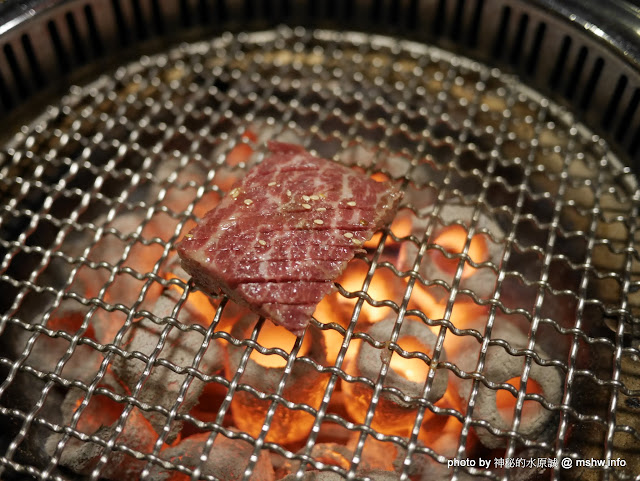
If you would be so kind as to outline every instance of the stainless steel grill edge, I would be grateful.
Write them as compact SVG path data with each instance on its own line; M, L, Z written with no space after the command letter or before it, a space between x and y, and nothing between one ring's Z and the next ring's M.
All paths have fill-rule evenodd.
M360 167L393 175L396 166L383 163L384 154L400 152L433 159L438 180L423 181L424 190L443 187L435 206L455 199L478 213L469 228L481 230L481 215L495 216L506 233L513 232L513 257L537 256L540 271L512 275L534 290L541 304L526 313L533 326L532 340L547 328L572 338L573 351L567 358L537 359L528 352L528 366L551 364L563 372L566 384L584 384L560 405L549 405L560 426L554 439L539 441L508 432L508 454L517 454L525 445L533 452L574 456L590 452L607 458L626 451L632 461L640 453L626 448L640 438L633 416L640 390L632 363L637 359L637 237L635 233L639 199L636 187L640 94L631 5L610 3L599 12L590 4L539 2L302 2L113 2L38 2L4 7L0 60L0 99L12 129L3 153L3 281L7 294L2 304L3 356L2 412L9 434L0 458L6 479L74 477L39 450L38 428L78 434L59 420L39 415L45 385L47 404L59 402L72 384L91 395L104 394L129 406L168 414L169 407L147 406L136 393L124 396L24 364L12 342L17 332L50 336L45 326L29 326L29 317L42 318L41 305L11 307L16 298L31 292L40 300L70 287L68 280L51 279L50 264L84 265L96 241L111 234L129 248L142 244L163 250L155 268L146 273L106 264L113 275L129 272L144 285L139 298L122 306L80 293L79 302L96 311L114 311L158 321L157 316L139 311L143 294L154 286L168 286L158 273L181 226L207 192L223 189L209 186L197 192L186 213L168 210L154 189L199 188L158 174L152 164L179 152L178 173L206 165L206 156L198 150L208 136L220 135L215 165L206 181L225 172L224 155L247 126L262 125L268 132L297 134L307 146L333 158L356 139L381 146L377 163ZM159 90L161 101L154 107L135 90L114 109L127 121L103 124L116 151L91 161L103 145L80 139L83 122L65 124L64 117L83 119L82 106L99 113L111 90L120 94L139 81ZM403 86L422 86L419 72L393 67L404 62L435 73L442 91L427 102L428 110L411 102L410 89L375 83L395 73ZM380 302L366 293L375 273L387 269L398 279L407 271L385 258L383 242L366 257L370 269L352 322L345 335L368 339L355 329L358 308ZM193 82L214 86L211 97L171 84L173 61L198 75L208 58L216 73ZM479 116L487 104L481 95L494 93L507 114L487 131L455 115ZM132 235L97 218L144 210L142 227ZM549 297L553 302L574 301L578 319L565 324L546 320ZM150 239L140 233L161 213L177 223L172 239ZM191 113L217 112L206 101L223 112L205 134L186 126ZM130 356L119 342L105 347L69 333L65 337L110 357ZM407 208L426 223L423 246L445 214L426 212L416 202ZM188 370L194 379L217 382L233 391L240 375L228 380L199 371L198 362ZM534 148L518 157L519 128L509 124L512 117L531 132ZM593 472L593 479L637 479L638 472L608 468ZM580 280L570 286L559 285L553 276L563 262ZM574 157L598 172L590 177L572 176ZM194 327L204 341L195 358L203 356L206 343L219 336L210 328ZM529 227L550 235L542 240L525 241L516 233ZM595 259L603 248L615 258L614 266L602 268ZM417 183L418 164L400 176L407 188ZM452 301L463 286L459 272L446 289ZM301 67L280 52L305 48ZM395 442L412 453L422 452L414 437ZM104 453L128 452L126 444L114 446L97 439ZM560 164L545 164L536 158L538 151L559 156ZM140 454L150 469L160 462L156 450ZM520 479L514 469L490 474L491 479ZM508 255L492 267L510 277ZM132 145L125 140L137 121L144 122ZM317 48L332 65L317 66L312 47ZM221 426L219 436L254 440ZM363 58L373 59L377 74L359 76L368 63ZM87 251L68 253L75 235ZM64 138L67 128L71 135L47 154L46 143ZM559 469L551 470L552 479L577 479ZM395 313L407 311L406 299L390 304ZM285 447L267 442L272 452L290 456ZM458 469L452 473L460 479L481 472ZM480 87L465 99L465 80ZM575 193L585 187L594 199L585 202ZM31 160L42 155L47 163L34 171ZM496 298L496 310L510 312L507 301ZM574 210L583 222L572 225L566 212ZM357 64L340 63L353 48ZM183 296L169 318L176 318L186 302ZM463 54L503 69L499 71L467 59ZM231 61L230 70L215 63L216 56ZM417 124L425 111L433 114L423 128ZM352 379L339 369L332 382ZM247 57L261 60L243 73ZM415 273L408 276L419 285L430 284ZM231 97L224 97L225 82L233 84ZM355 467L334 472L359 476ZM545 151L549 136L560 146ZM361 87L375 93L371 98L357 93ZM29 145L29 138L40 139L45 147ZM328 402L313 415L325 417ZM303 456L308 455L315 441L312 435ZM169 369L182 372L187 365L169 365ZM327 92L334 87L341 93L334 99ZM42 114L42 100L54 103ZM450 99L461 109L447 111ZM355 107L364 117L349 117ZM28 391L35 378L41 387ZM584 437L589 448L574 443ZM153 84L164 75L168 84ZM258 392L241 384L239 391ZM495 184L507 185L497 195ZM423 402L422 414L433 408ZM296 109L286 110L293 97ZM154 131L154 121L166 126ZM124 182L122 192L112 182ZM49 38L34 34L45 29Z
M533 87L572 107L610 143L632 166L637 162L640 116L637 111L639 62L637 6L625 1L608 2L502 1L358 1L335 2L273 1L259 2L184 0L178 2L146 1L126 2L102 0L93 2L53 1L7 2L0 11L0 22L3 54L0 58L0 108L9 113L45 87L67 83L70 73L89 68L98 60L119 57L139 45L161 41L165 45L207 32L244 29L259 29L280 24L343 28L392 34L429 41L518 73Z

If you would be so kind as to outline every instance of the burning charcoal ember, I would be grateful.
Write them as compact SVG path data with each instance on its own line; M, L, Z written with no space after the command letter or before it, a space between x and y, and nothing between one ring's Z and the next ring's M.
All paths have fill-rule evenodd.
M196 405L191 410L189 413L193 418L203 422L215 422L220 408L223 403L228 390L223 384L215 381L206 383ZM185 423L180 435L183 437L199 432L197 426L191 423Z
M47 321L45 327L55 332L53 338L42 332L37 338L27 359L26 364L45 372L53 372L59 360L65 356L67 350L70 346L70 341L60 335L75 336L80 329L90 308L72 299L65 299L54 311ZM97 336L94 327L96 318L95 313L89 321L87 327L61 372L61 377L73 380L77 379L89 383L95 376L103 359L102 354L89 345L81 343L83 338L95 341Z
M173 313L179 301L179 296L177 300L171 295L165 291L165 294L158 299L151 311L155 316L161 319L169 317L173 317ZM194 309L187 309L184 305L180 305L180 309L177 315L179 321L186 325L199 324L204 325L208 324L199 311Z
M221 290L235 301L287 328L297 336L303 332L319 302L335 288L333 282L373 233L392 219L403 193L390 183L378 183L355 171L327 160L314 157L297 145L269 142L271 155L247 174L222 201L217 208L208 213L202 223L188 234L177 246L183 266L206 291L212 293Z
M458 447L463 424L459 419L453 416L443 415L432 415L423 423L418 438L424 445L432 449L436 453L448 457L455 457ZM478 442L474 432L470 431L467 437L466 444L466 453L472 452ZM457 396L457 394L453 394L454 389L450 389L453 395ZM450 408L452 406L445 406Z
M510 392L503 389L493 389L480 382L472 418L487 421L494 427L510 431L514 414L516 399ZM489 345L482 373L486 380L496 384L507 383L519 390L520 379L524 366L524 357L511 355L500 345ZM527 394L538 394L549 403L560 403L563 391L563 377L555 366L541 366L532 360L527 383ZM538 439L549 426L553 413L535 400L528 400L523 403L521 422L517 432L530 439ZM462 370L468 373L475 371L481 346L478 340L470 336L466 336L460 340L460 346L456 355L449 360ZM497 318L491 335L492 339L501 339L507 342L512 349L525 349L528 342L527 334L507 321ZM476 426L475 431L482 444L489 448L497 448L506 445L507 438L495 436L484 428ZM452 380L463 400L467 400L471 394L472 380L452 376ZM537 346L533 350L544 360L549 359L548 355Z
M163 248L158 244L145 245L141 241L127 236L135 236L135 232L144 221L144 214L138 211L119 215L106 227L117 230L118 234L105 232L88 255L88 261L107 264L96 268L83 267L78 273L77 280L88 286L85 296L90 297L96 297L110 278L112 266L121 263L120 268L104 294L104 300L111 304L131 305L138 299L146 282L123 270L127 268L142 274L150 272L162 254ZM145 305L151 305L160 294L161 286L154 282L146 291L144 297ZM151 237L158 236L157 227L159 223L148 223L145 228L145 233ZM132 247L127 252L126 258L122 260L128 245Z
M116 234L104 232L103 237L100 238L88 256L89 260L96 262L104 262L113 265L120 261L123 256L126 247L132 240L126 238L135 233L144 221L144 211L136 211L117 215L109 224L105 226L106 230L114 229ZM100 220L95 223L100 225Z
M252 156L254 151L250 144L257 142L257 136L250 130L246 130L241 136L242 141L239 141L229 152L226 157L226 163L229 165L234 166L248 161Z
M153 406L161 406L170 410L175 403L187 373L179 373L166 366L156 363L152 368L150 375L145 381L137 399ZM182 330L173 326L157 359L175 364L177 370L192 366L195 356L201 348L204 340L203 335L193 330ZM160 342L161 335L166 325L163 321L159 324L144 318L132 324L123 339L122 348L130 353L137 352L149 357ZM131 390L137 385L145 368L146 362L132 357L126 358L116 355L112 368ZM218 341L212 340L203 356L198 368L200 372L210 375L222 370L224 361L224 354ZM191 382L180 407L177 413L187 413L197 403L205 383L199 379L194 377ZM175 303L162 295L155 307L156 314L165 318L171 315ZM143 413L159 433L166 424L165 414L152 410ZM170 432L167 438L168 442L173 441L181 428L182 421L174 421L170 427ZM194 322L185 310L178 313L178 321L188 326Z
M391 223L389 227L390 232L398 239L409 236L411 234L414 216L411 211L402 208L397 214ZM376 249L378 246L383 232L379 231L368 241L364 243L365 248L372 249ZM385 240L385 245L397 248L398 244L389 233ZM395 260L396 253L394 248L393 255Z
M394 471L397 465L404 457L406 453L404 448L392 442L387 442L379 441L371 436L367 436L361 452L361 464L362 468L367 470ZM360 437L360 433L351 433L351 437L346 446L352 454L357 446Z
M362 290L366 279L370 278L366 294L375 301L390 300L399 304L402 299L402 294L406 286L401 278L396 275L391 269L385 267L376 269L372 276L368 277L369 264L362 259L353 259L336 282L348 292L356 292ZM359 297L346 297L339 292L328 297L329 305L325 306L325 312L319 312L328 322L336 322L344 327L347 327ZM361 308L360 319L365 322L372 323L380 321L392 315L393 311L390 307L384 306L377 307L368 302L364 302Z
M101 470L100 478L118 481L125 479L137 479L147 462L139 459L118 449L118 445L125 446L140 453L151 453L157 438L157 434L138 408L133 408L129 414L122 430L116 440L116 446L110 454L107 462ZM80 416L76 427L77 431L86 435L93 435L106 442L114 433L125 405L104 394L94 394ZM103 452L103 446L92 441L83 441L73 436L67 441L60 457L60 464L69 468L78 474L90 474L97 464ZM73 388L67 394L60 408L62 413L63 424L69 424L74 413L80 406L87 393L83 391ZM122 392L123 387L109 370L99 387L115 393ZM55 452L62 435L57 433L47 439L44 449L50 456Z
M231 439L221 434L217 435L206 461L202 462L200 458L205 448L205 444L211 433L206 432L193 435L182 440L176 445L163 450L160 454L160 458L175 465L179 465L191 470L198 466L202 468L201 475L214 476L222 481L238 481L242 479L254 449L252 445L241 439ZM252 481L275 481L274 471L268 451L261 451L255 464L251 478ZM191 477L174 469L168 469L155 464L150 470L149 479L156 481L188 481Z
M437 224L428 242L439 246L450 255L461 254L465 245L474 208L449 204L442 207L439 213L441 223ZM490 232L498 241L504 237L504 233L497 223L482 212L475 226L475 233L471 240L468 252L469 258L476 264L489 262L498 268L501 262L503 246L495 242L486 232ZM440 279L452 286L460 257L448 258L442 251L436 248L430 248L423 257L418 271L426 281ZM492 294L497 277L496 273L489 265L476 268L466 261L461 275L460 288L472 290L478 297L487 298ZM412 268L418 252L418 246L412 242L404 242L400 254L402 265L407 269ZM422 238L431 219L420 219L416 217L412 232L418 239Z
M345 478L339 474L332 471L308 471L304 473L301 479L304 481L344 481ZM281 481L296 481L296 477L295 472L281 479Z
M140 460L131 455L117 449L118 444L139 452L147 454L152 452L157 438L157 434L138 408L134 408L127 418L124 428L116 440L116 448L109 455L107 463L102 467L100 477L116 481L124 479L137 479L146 464L146 460ZM60 464L68 467L79 474L89 474L95 467L104 449L101 445L91 442L86 442L76 449L71 446L66 447L60 459ZM113 436L115 429L114 425L100 427L93 435L105 441ZM74 440L69 443L77 444L79 440Z
M362 451L361 460L362 470L358 472L358 476L371 476L371 473L388 473L391 479L398 479L404 468L410 479L423 481L440 480L444 481L450 479L452 472L445 464L441 464L429 455L422 452L414 452L411 457L409 465L405 467L406 451L403 447L391 442L383 442L369 436L366 440ZM356 434L348 444L349 449L354 450L360 434ZM465 480L472 479L468 474L460 472L460 479ZM418 441L418 448L424 448L422 444ZM385 479L382 474L378 474L380 480Z
M326 349L322 333L311 324L306 330L301 346L288 377L282 395L285 400L310 406L314 409L318 409L329 377L317 371L311 364L298 360L303 356L311 359L320 365L326 365ZM274 394L285 371L286 359L277 354L262 354L255 348L251 354L239 383L248 385L259 391L269 394ZM303 439L308 435L313 424L314 416L302 410L293 410L279 404L274 414L266 439L285 444ZM233 419L237 427L255 437L260 434L271 401L258 399L254 394L244 390L238 390L234 395L231 407ZM296 337L286 329L266 320L262 326L256 342L264 348L280 348L287 354L291 352L296 341ZM237 371L246 346L235 346L231 344L227 345L228 358L226 369L226 377L231 380ZM233 328L231 334L235 339L249 339L256 324L256 315L249 315L240 320Z
M383 362L389 362L389 369L384 383L385 387L398 389L406 396L420 398L430 369L425 360L418 358L406 358L397 352L391 352L387 344L390 338L396 319L392 317L372 325L367 332L374 340L385 343L382 348L377 348L365 341L361 343L360 348L354 359L345 369L351 375L365 377L375 383L378 378ZM406 435L411 431L417 411L415 405L410 401L406 401L394 393L387 391L382 391L371 426L375 429L386 434ZM397 343L400 348L411 353L423 353L430 357L437 337L421 320L408 317L404 319ZM363 424L373 393L372 388L361 382L342 382L343 389L348 399L345 403L347 410L355 421ZM447 388L448 380L448 371L439 368L426 396L430 401L435 402L443 396ZM446 354L443 350L440 355L440 361L446 360Z
M97 342L104 345L113 343L118 332L126 322L127 318L127 314L121 311L117 310L110 312L100 308L95 310L92 318L92 322L95 334L95 338Z
M275 479L280 480L290 474L291 474L291 466L292 462L284 456L278 453L270 452L271 461L275 475Z
M410 309L417 309L423 312L429 319L436 320L445 319L450 295L449 291L440 286L430 286L426 287L419 282L414 284L408 307ZM457 329L475 329L479 330L483 329L486 322L489 310L488 307L477 304L471 297L462 293L458 293L452 305L450 313L446 318ZM449 348L448 343L454 344L456 337L452 334L445 336L445 348L449 353Z
M306 471L302 478L303 481L343 481L345 478L339 474L332 471ZM383 471L379 471L368 471L357 474L359 476L366 477L374 481L395 481L400 479L399 475L393 472ZM294 473L282 479L282 481L296 481L295 473Z
M334 422L328 422L326 421L321 424L316 441L320 443L330 443L345 444L351 437L352 433L349 429L342 425ZM344 406L341 405L336 409L333 399L337 397L342 400L343 396L343 392L337 390L333 392L329 406L328 411L339 416L344 419L349 419Z
M181 307L191 317L192 322L196 322L204 326L208 326L215 316L216 308L212 303L209 296L201 292L192 289ZM181 265L179 256L175 253L168 258L163 270L163 274L166 279L178 279L187 284L190 276L185 272ZM173 301L175 305L180 299L184 291L179 285L173 284L163 291L163 296ZM163 317L169 314L164 314Z
M316 461L321 462L327 465L331 465L341 467L344 469L348 469L352 461L353 453L345 446L334 443L322 443L314 445L311 451L311 457Z
M334 466L348 470L352 462L353 452L344 445L336 443L316 443L311 450L309 455L315 462L330 466ZM287 474L296 472L300 467L301 462L297 460L292 461L287 461L284 465ZM306 469L315 470L312 464L305 464ZM301 455L306 453L306 449L302 449L296 454Z
M316 443L309 454L310 458L317 463L321 463L327 466L335 466L343 469L348 470L352 464L353 454L352 450L343 444L333 443ZM280 463L279 472L284 473L282 477L291 474L295 474L300 467L301 462L297 460L291 461L284 459ZM370 470L371 468L363 459L359 465L358 476L362 472L363 468ZM305 463L305 469L315 473L316 468L313 464ZM306 453L305 449L301 449L297 454L302 455ZM353 437L353 433L350 433L350 437Z

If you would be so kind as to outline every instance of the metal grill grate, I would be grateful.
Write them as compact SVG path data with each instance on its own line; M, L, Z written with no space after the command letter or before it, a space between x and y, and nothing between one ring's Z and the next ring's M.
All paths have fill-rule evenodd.
M640 393L633 371L637 276L636 223L638 204L635 181L600 140L565 110L527 88L515 78L436 48L380 36L284 28L273 31L223 36L212 41L184 45L167 53L142 58L69 93L3 146L2 189L2 339L7 348L0 360L8 375L0 386L1 412L14 433L0 459L7 475L27 474L37 479L65 479L73 473L59 465L66 445L77 440L98 446L97 462L85 473L90 480L102 477L116 455L144 461L143 479L153 479L154 468L172 469L194 479L217 479L203 472L204 460L191 467L161 458L175 420L210 434L202 448L205 457L219 437L243 440L253 453L246 465L245 479L252 475L264 450L297 465L290 470L297 478L309 469L328 470L349 478L365 476L360 469L368 438L399 447L398 475L414 478L419 459L432 459L429 477L470 474L499 480L523 476L520 468L446 468L447 457L418 440L422 421L430 416L455 418L463 425L452 459L462 460L475 456L514 458L529 452L529 457L614 459L640 439L632 402ZM407 194L400 213L420 228L402 236L389 229L359 262L366 261L366 274L356 290L339 285L337 298L356 300L347 316L336 311L334 324L313 321L311 329L343 339L334 364L321 365L309 356L297 357L303 338L284 356L286 366L274 394L242 381L252 351L275 353L256 342L262 321L241 340L223 325L230 306L220 301L210 326L185 322L181 315L198 291L189 284L162 276L174 242L239 175L263 157L266 138L293 140L326 157L401 181ZM407 396L384 383L390 371L388 359L373 378L358 377L344 368L348 350L355 340L404 357L412 356L398 345L402 325L410 317L420 319L438 335L433 353L413 354L433 367L419 399L414 399L416 418L408 437L392 436L370 428L379 400L389 392ZM283 444L266 440L278 405L314 416L312 433L299 444ZM256 439L233 428L229 416L232 400L243 391L270 402L263 427ZM295 365L309 365L328 379L318 407L292 402L283 396ZM482 386L518 397L511 427L503 431L473 413ZM327 465L313 456L328 424L356 434L346 467ZM521 388L492 382L483 372L491 345L523 360ZM224 392L214 417L205 421L180 409L193 381L219 386ZM165 424L146 452L133 449L121 436L128 420L139 412L161 416ZM437 372L443 369L472 386L460 410L427 400ZM116 422L105 435L83 432L77 427L83 413L97 396L122 406ZM140 395L157 365L183 376L173 404L150 403ZM374 393L362 425L333 408L342 385L368 385ZM523 390L534 366L548 367L564 379L559 403ZM243 348L240 364L229 376L200 368L211 345ZM443 345L454 336L476 337L481 347L470 369L444 360ZM388 340L375 339L365 332L361 313L369 306L390 311L396 320ZM140 318L157 324L158 341L147 354L128 349L127 337ZM125 393L104 384L118 358L140 363L140 375ZM520 432L523 406L534 402L553 415L543 434L534 437ZM174 341L177 332L202 339L187 362L178 365L161 357L164 346ZM527 320L527 345L517 347L491 333L504 316ZM451 255L434 240L439 227L465 221L464 253ZM462 299L487 309L482 324L468 331L455 324L451 312ZM425 278L419 265L434 251L455 261L452 279ZM440 288L444 309L442 318L431 318L413 302L417 291ZM469 266L493 273L495 285L486 295L464 286L463 272ZM469 453L469 433L485 428L507 445L500 452L480 447ZM47 339L69 342L52 365L35 364L33 355ZM56 311L71 301L85 316L73 329L52 326ZM396 295L379 298L370 289L374 276L388 272L404 289ZM478 264L469 253L476 233L499 247L497 257ZM179 287L181 293L163 317L148 304L155 292ZM95 372L83 379L63 372L84 353L98 359ZM630 477L638 465L628 456L626 467L601 468L602 479ZM254 153L249 160L232 166L228 157L240 143L248 143ZM105 341L89 333L97 318L108 318L112 337ZM65 394L82 392L69 419L58 413ZM469 219L450 219L445 213L450 205L469 213ZM87 273L102 281L95 293L84 285ZM138 255L153 257L147 271L135 267ZM558 467L549 469L555 479L574 476ZM503 232L486 232L485 217ZM45 454L41 447L45 438L55 439ZM102 254L115 248L118 254L106 261Z

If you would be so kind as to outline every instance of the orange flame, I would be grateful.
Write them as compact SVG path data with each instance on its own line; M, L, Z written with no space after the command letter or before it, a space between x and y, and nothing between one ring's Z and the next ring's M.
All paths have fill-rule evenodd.
M449 319L453 326L460 330L475 329L482 333L488 316L489 307L479 305L465 296L459 295L453 305ZM421 310L429 319L436 320L444 319L448 300L446 296L439 298L436 293L440 288L428 288L417 282L415 282L408 308ZM447 331L443 346L446 353L452 355L457 352L464 338ZM440 325L428 326L436 336L441 329Z
M78 421L77 428L80 432L91 435L103 426L109 426L116 422L124 410L125 405L114 400L108 396L100 394L95 394L89 401L88 405L84 408ZM84 400L84 392L77 397L73 408L75 412L78 409Z
M379 399L371 424L372 428L382 433L390 435L408 436L413 426L417 412L417 408L398 403L393 395L382 395ZM398 382L399 377L422 386L427 378L430 368L424 361L418 358L406 358L393 351L390 360L390 370L384 385L391 386ZM372 399L373 390L368 386L358 382L343 382L341 385L346 397L345 407L352 420L363 424ZM402 349L409 352L422 352L430 354L431 350L417 338L413 336L401 336L397 342ZM357 368L355 360L346 365L345 370L349 375L361 375Z
M463 425L455 416L440 416L435 414L425 423L424 423L418 437L424 444L432 449L437 453L446 456L453 456L457 450ZM470 435L467 439L467 451L476 442Z
M432 412L427 411L418 436L419 440L439 454L450 457L454 455L457 449L463 425L455 416L445 415L438 415ZM449 383L448 388L444 395L435 405L441 408L446 408L453 409L463 414L461 399L455 389L453 383ZM467 452L471 452L473 448L478 442L474 432L471 430L468 435L466 444L467 448Z
M427 377L429 371L429 367L423 360L416 358L405 358L396 352L394 352L390 361L390 367L398 374L410 381L418 383L424 383ZM423 352L428 354L429 349L421 342L417 338L410 336L400 337L397 343L404 350L410 352Z
M295 344L297 337L289 331L283 327L273 324L270 320L266 320L263 325L257 338L257 342L263 347L268 348L279 348L290 354ZM287 360L277 354L263 354L254 349L249 358L262 366L269 368L280 368L286 365ZM298 356L304 356L309 350L310 336L305 336L303 343L298 353Z
M338 355L344 341L344 338L341 333L334 329L328 329L323 332L327 349L327 362L331 365L335 364ZM345 354L343 366L345 365L354 359L359 347L361 341L358 339L351 339L347 350Z
M398 295L401 281L391 270L384 268L376 270L371 280L367 293L375 301L392 300L398 304ZM364 281L366 278L369 267L366 263L360 262L351 262L337 282L350 292L362 290ZM393 314L393 310L387 306L376 307L365 301L362 305L360 319L369 322L378 322ZM348 314L356 303L358 298L349 299L339 296L336 301L342 307L343 313Z
M451 254L459 254L463 251L467 238L467 232L464 227L456 224L443 228L433 241L439 245L446 251ZM474 235L471 240L469 247L468 254L469 258L475 263L480 263L488 260L488 250L486 241L482 235ZM446 257L439 251L434 250L429 252L432 260L444 271L454 275L458 265L458 259L450 259ZM465 263L462 274L462 278L465 279L473 275L476 269L469 264Z
M412 227L412 223L410 215L407 210L403 210L395 217L390 226L390 229L396 237L401 238L409 236L411 233ZM376 232L371 239L365 242L364 246L368 248L376 249L382 236L382 232ZM385 245L390 245L395 242L391 236L386 236Z
M374 181L379 182L385 182L390 180L389 176L381 172L376 172L370 176Z
M60 312L53 315L48 321L47 326L49 329L54 330L64 331L68 333L76 333L82 326L85 315L82 311L76 311L66 312L61 308L59 308ZM93 325L89 322L82 336L93 340L97 340L95 330Z
M414 285L408 307L410 309L419 309L429 318L435 320L444 319L445 314L448 301L447 297L437 295L437 291L442 289L438 287L433 288L424 286L417 281ZM458 298L454 302L449 320L456 328L461 329L479 328L486 318L488 308L477 304L471 299L458 294ZM439 326L433 326L432 329L436 333L440 330Z
M191 290L186 301L193 308L199 313L201 314L202 318L207 320L207 326L211 323L215 316L216 312L216 308L211 303L207 295L200 291ZM168 272L164 274L167 280L176 279L180 279L186 284L189 280L182 279L173 272ZM177 291L182 296L183 290L178 284L170 284L169 289Z
M500 389L496 395L496 406L502 418L508 423L512 423L517 399L508 390ZM522 407L522 419L533 419L539 412L542 407L538 402L531 400L525 400ZM526 394L537 394L542 395L543 391L541 385L535 380L531 378L527 380L527 385ZM508 380L507 383L513 385L518 391L520 388L520 377L515 377Z

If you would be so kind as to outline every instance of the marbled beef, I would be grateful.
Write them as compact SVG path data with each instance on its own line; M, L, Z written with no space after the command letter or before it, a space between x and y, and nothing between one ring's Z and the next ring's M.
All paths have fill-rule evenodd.
M206 214L203 220L177 246L184 268L202 288L212 293L222 291L231 298L299 335L303 332L319 301L334 288L333 282L373 233L391 220L402 194L395 185L387 182L377 182L362 174L331 161L312 156L300 146L271 141L268 146L271 154L236 184L218 206Z

